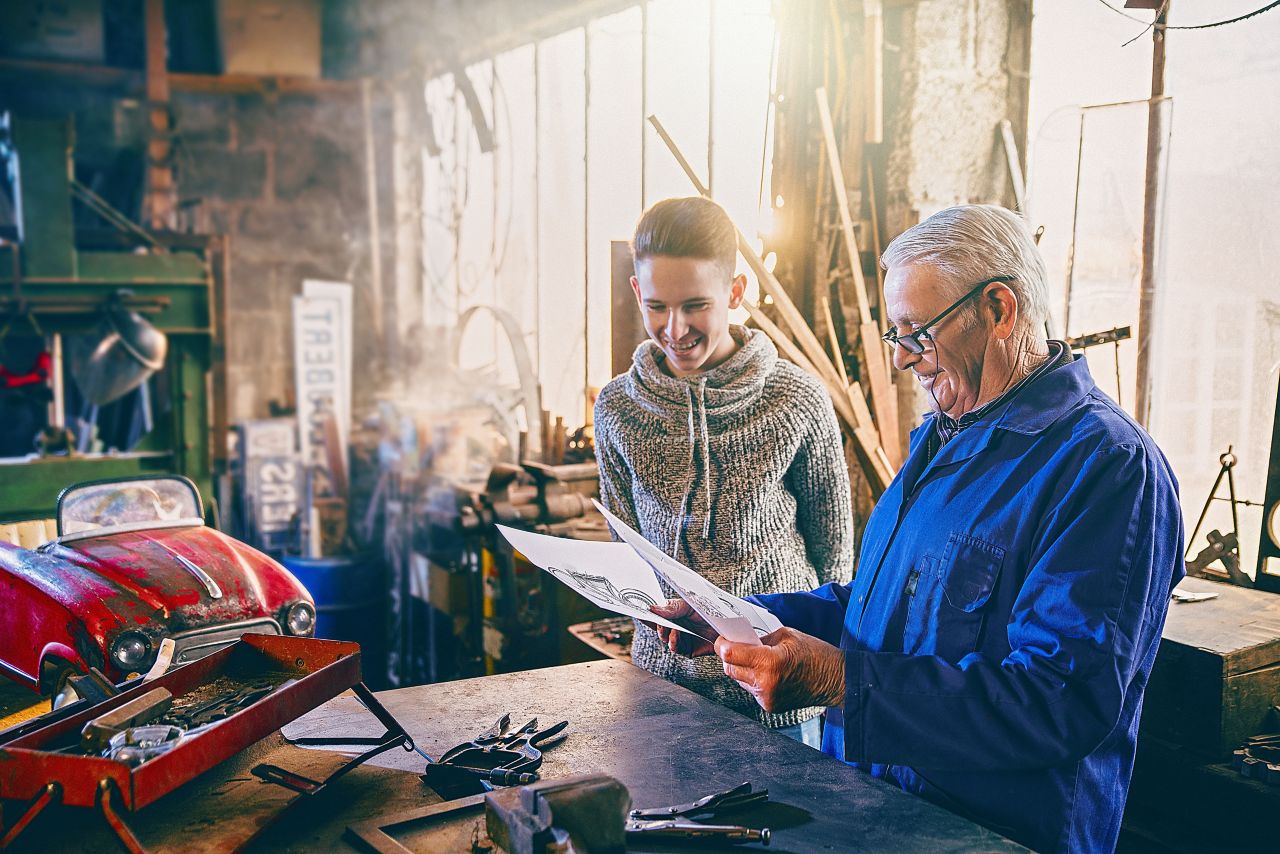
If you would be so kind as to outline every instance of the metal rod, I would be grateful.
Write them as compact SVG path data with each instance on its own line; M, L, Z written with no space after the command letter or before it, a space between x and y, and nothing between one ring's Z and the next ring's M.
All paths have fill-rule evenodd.
M1071 236L1066 266L1066 276L1064 300L1063 325L1063 332L1064 338L1070 335L1070 319L1071 301L1074 278L1074 268L1076 245L1078 234L1078 222L1080 195L1080 186L1082 170L1085 117L1083 110L1080 114L1077 153L1077 165L1075 181L1072 217Z
M383 290L379 217L379 206L372 110L372 81L366 77L361 83L361 97L364 138L368 224L370 240L370 271L371 289L374 306L373 317L375 331L381 337L383 329Z
M647 207L647 130L645 120L649 114L648 101L648 4L647 0L640 3L641 25L641 105L640 125L641 129L640 164L640 205L642 211Z
M591 71L590 23L583 25L584 64L584 106L583 117L584 121L583 188L584 237L583 248L583 341L584 349L583 372L583 424L591 422L590 375L591 340L590 331L590 310L591 300L590 277L590 188L589 171L590 135Z
M708 27L708 71L707 128L707 185L709 194L714 192L714 115L716 76L715 72L716 56L716 17L717 0L708 0L709 4Z
M541 266L541 217L540 213L541 191L541 104L540 87L541 65L541 42L535 42L533 62L534 104L534 172L533 176L534 194L533 228L534 236L534 339L536 343L534 356L537 375L542 376L542 365Z
M1161 162L1163 155L1165 130L1162 99L1164 95L1166 44L1165 24L1171 2L1166 0L1153 28L1153 46L1151 100L1148 106L1148 119L1144 189L1144 205L1141 283L1137 337L1136 398L1133 416L1145 428L1149 426L1150 406L1150 357L1154 335L1153 323L1157 274L1157 236L1159 225Z

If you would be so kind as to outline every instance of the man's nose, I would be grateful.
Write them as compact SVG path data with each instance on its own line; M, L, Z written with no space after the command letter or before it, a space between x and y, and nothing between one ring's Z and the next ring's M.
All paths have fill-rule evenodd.
M895 369L900 370L906 370L921 360L922 354L911 353L907 348L899 344L893 346L892 363Z

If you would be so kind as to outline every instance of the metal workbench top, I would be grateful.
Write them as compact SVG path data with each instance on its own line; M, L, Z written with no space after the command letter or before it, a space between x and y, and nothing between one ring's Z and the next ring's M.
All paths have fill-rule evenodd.
M748 781L770 792L770 802L763 807L725 816L725 820L773 830L771 847L743 846L738 851L1023 851L999 835L796 742L762 728L753 721L625 662L608 660L381 692L376 697L406 728L421 751L433 757L489 727L502 714L510 711L515 727L536 716L544 727L568 718L568 739L545 755L543 778L602 771L625 783L637 808L681 803ZM440 799L418 779L427 761L418 753L397 749L380 755L309 798L258 780L250 771L260 762L273 763L313 779L324 779L344 761L342 754L287 745L278 732L148 807L124 816L147 850L203 854L233 850L306 852L355 849L346 827L426 807ZM16 850L55 851L69 844L86 853L121 851L101 817L89 810L61 807L45 811L17 843ZM383 729L349 692L285 726L284 738L376 736ZM474 816L463 819L466 831L441 844L435 829L392 834L413 850L469 850Z
M626 663L608 660L381 692L378 699L400 720L421 749L433 758L491 725L503 712L511 712L514 727L535 716L545 726L565 718L571 720L567 741L545 754L543 777L598 771L612 775L627 785L637 808L679 803L747 781L770 791L770 805L743 818L743 823L771 825L774 837L769 850L753 846L737 850L808 851L834 850L985 851L1023 850L995 833L785 737L772 733L745 717ZM348 734L366 717L353 697L337 698L284 729L288 737ZM261 842L326 846L336 842L337 825L367 820L376 815L325 817L321 827L290 815ZM397 751L379 764L420 772L424 762L420 756Z

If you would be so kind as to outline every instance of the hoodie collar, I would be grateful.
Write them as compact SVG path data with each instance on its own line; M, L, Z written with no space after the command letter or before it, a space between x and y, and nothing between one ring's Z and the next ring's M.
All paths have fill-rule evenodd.
M683 419L689 406L690 390L696 388L709 419L730 416L754 404L763 393L766 382L779 360L776 348L763 332L731 324L730 333L739 344L739 348L724 362L708 371L684 377L671 376L662 368L665 357L660 347L650 339L642 342L636 350L626 386L629 395L647 410L655 414Z

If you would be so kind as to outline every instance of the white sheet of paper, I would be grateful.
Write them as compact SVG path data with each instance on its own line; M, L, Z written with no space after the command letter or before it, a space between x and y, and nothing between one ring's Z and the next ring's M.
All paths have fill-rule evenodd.
M649 566L626 543L584 541L548 536L497 525L499 530L512 546L530 561L603 609L689 633L687 629L651 613L647 605L663 603L667 599Z
M700 575L664 553L646 540L637 532L593 499L593 503L605 517L616 534L626 543L687 602L721 635L734 642L760 645L757 629L766 634L782 626L773 615L722 590Z

